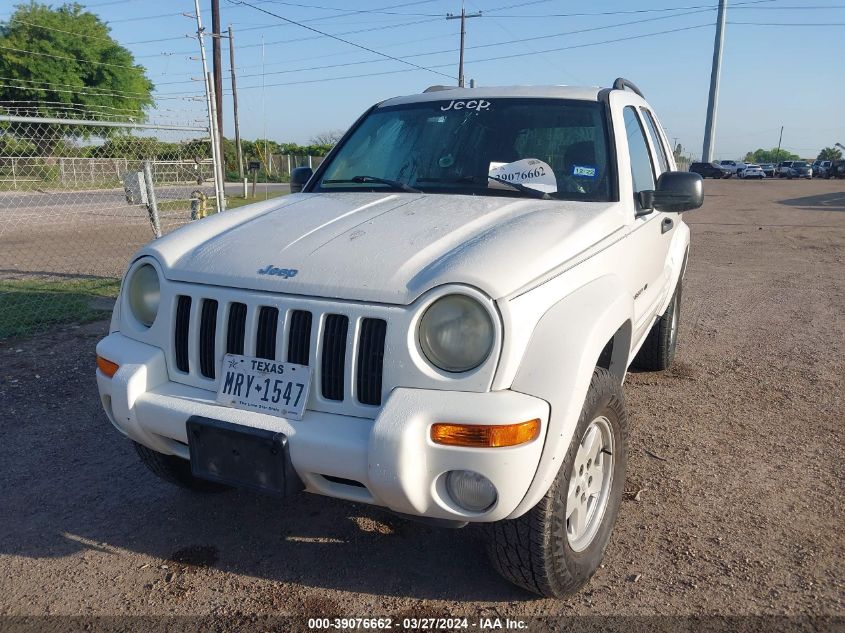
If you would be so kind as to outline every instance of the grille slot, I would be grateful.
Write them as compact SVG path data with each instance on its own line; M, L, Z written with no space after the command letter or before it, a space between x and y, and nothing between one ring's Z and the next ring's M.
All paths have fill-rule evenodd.
M381 405L384 349L387 325L386 321L379 319L365 318L362 322L359 342L356 385L358 399L361 403L371 405Z
M200 369L203 376L213 379L215 378L215 345L218 302L212 299L204 299L202 305L200 327Z
M246 324L247 306L242 303L235 302L230 305L227 329L227 336L226 349L227 353L242 355L244 350L245 328Z
M276 307L264 307L260 308L256 340L256 357L274 360L276 355L276 345L279 311Z
M189 372L189 341L190 319L191 306L192 300L190 296L180 295L178 298L176 314L174 338L176 362L176 366L178 370L185 373Z
M287 361L293 363L303 365L309 365L311 340L312 320L312 312L296 310L290 313L290 322L288 346Z
M322 351L321 370L322 396L328 400L343 401L344 397L344 374L347 336L349 323L348 317L336 314L328 314L325 320Z

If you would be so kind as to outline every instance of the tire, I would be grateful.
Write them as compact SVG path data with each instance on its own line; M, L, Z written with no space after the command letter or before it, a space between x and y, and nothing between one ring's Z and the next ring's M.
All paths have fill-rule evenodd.
M171 455L166 455L152 450L134 441L133 443L141 461L150 471L164 481L193 491L206 493L213 492L223 492L232 488L221 484L201 479L192 475L190 461Z
M649 371L660 371L668 369L674 361L677 343L677 338L680 321L680 313L682 293L682 281L679 280L672 298L664 313L657 319L632 364L638 369Z
M615 522L624 486L627 457L627 414L621 385L606 369L595 368L587 396L571 442L558 474L547 493L536 506L519 518L497 522L487 526L487 548L493 567L511 583L542 596L560 598L574 593L588 581L600 565ZM576 510L567 518L568 498L578 498L575 492L588 475L579 476L583 462L580 450L587 433L598 433L604 443L597 453L608 470L595 496L591 494L587 502L576 502ZM569 534L574 525L572 518L583 506L587 517L581 541ZM599 462L590 462L584 473L600 472Z

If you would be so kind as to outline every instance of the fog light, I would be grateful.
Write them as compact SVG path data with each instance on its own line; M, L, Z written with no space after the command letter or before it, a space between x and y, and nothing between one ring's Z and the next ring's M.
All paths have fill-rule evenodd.
M482 512L490 508L497 501L497 491L492 482L481 474L472 471L462 470L448 472L446 479L446 488L453 501L463 509L473 512Z

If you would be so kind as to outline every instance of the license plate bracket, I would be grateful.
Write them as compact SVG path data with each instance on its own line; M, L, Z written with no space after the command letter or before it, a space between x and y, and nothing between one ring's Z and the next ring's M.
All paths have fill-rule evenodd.
M290 458L287 435L269 430L248 427L201 416L192 416L186 423L192 473L199 478L282 497L289 496L305 488L293 467Z

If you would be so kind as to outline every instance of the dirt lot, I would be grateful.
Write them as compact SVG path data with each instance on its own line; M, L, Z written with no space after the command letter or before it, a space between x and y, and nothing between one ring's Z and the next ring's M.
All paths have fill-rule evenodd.
M0 614L209 614L216 617L273 614L364 616L416 614L485 615L627 614L845 615L845 531L843 527L843 380L845 372L845 186L842 181L729 181L706 181L707 206L686 216L694 237L684 294L682 327L677 364L670 373L630 374L626 383L632 426L627 493L603 567L581 593L568 600L539 600L507 584L490 570L475 530L442 531L396 519L376 509L305 495L281 503L244 492L198 497L162 484L142 467L129 444L118 437L100 411L93 376L93 345L106 329L105 322L58 330L35 340L0 342Z

